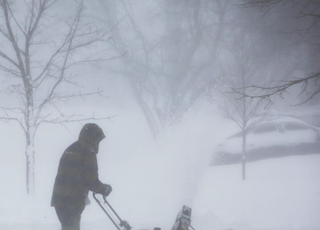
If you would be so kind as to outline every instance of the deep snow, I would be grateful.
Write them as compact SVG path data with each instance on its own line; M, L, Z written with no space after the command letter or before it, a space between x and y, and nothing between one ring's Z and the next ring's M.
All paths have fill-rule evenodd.
M261 161L248 164L248 181L241 181L241 169L239 165L208 167L213 149L225 137L231 134L235 129L233 125L207 114L191 113L182 124L167 130L156 144L152 139L139 112L101 110L101 113L110 115L118 114L112 121L101 121L97 122L105 130L107 138L101 144L98 157L101 181L112 184L114 190L108 199L122 217L127 220L135 229L153 229L156 225L164 229L171 229L177 213L185 203L193 208L192 225L197 230L222 229L268 229L272 230L293 229L313 230L320 229L320 155L299 156ZM25 196L24 176L25 178L24 140L21 132L15 124L1 123L0 138L2 142L0 149L2 156L0 163L0 179L1 183L0 198L0 229L48 230L61 229L54 211L50 206L51 191L60 156L65 148L75 140L82 125L77 123L68 125L68 130L61 126L45 125L40 128L37 138L36 178L37 186L36 197ZM87 206L82 218L82 230L97 229L114 229L110 222L91 198L91 205Z
M225 228L240 229L320 229L320 154L311 155L297 156L263 160L247 164L247 180L242 182L240 173L241 169L240 165L219 166L208 168L200 183L193 208L197 212L194 216L194 226L201 226L197 230L208 229L206 226L212 226L210 229L227 229Z

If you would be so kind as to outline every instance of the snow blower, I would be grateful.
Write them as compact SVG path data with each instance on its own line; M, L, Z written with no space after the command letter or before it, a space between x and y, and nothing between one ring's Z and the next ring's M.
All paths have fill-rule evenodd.
M93 197L98 204L101 208L118 230L131 230L132 228L128 222L121 219L120 217L114 209L106 199L103 195L101 199L100 195L99 198L96 193L93 193ZM171 230L189 230L189 227L194 230L195 230L191 225L191 208L188 207L184 205L182 209L178 214L176 218L176 220ZM153 230L160 230L162 229L158 227L154 227Z

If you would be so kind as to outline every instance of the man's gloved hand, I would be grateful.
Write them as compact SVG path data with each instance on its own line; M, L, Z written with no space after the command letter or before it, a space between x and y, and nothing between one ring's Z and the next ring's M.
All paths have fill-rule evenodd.
M103 184L103 188L104 190L101 194L105 197L106 197L112 192L112 188L111 185L107 184Z

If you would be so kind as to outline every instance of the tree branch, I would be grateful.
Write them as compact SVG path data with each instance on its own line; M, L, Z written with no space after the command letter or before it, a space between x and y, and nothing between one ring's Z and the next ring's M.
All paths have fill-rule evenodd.
M315 74L314 74L304 78L294 79L296 80L282 81L280 81L285 83L279 85L268 87L261 86L255 85L248 86L241 88L233 88L232 90L236 93L243 96L243 97L256 98L271 100L270 98L273 96L279 95L281 97L286 91L287 93L287 89L295 85L301 84L305 84L307 85L312 80L319 80L320 78L320 72ZM252 91L250 92L254 92L258 90L262 93L255 95L248 93L244 93L239 90L246 89ZM315 95L319 93L319 91L315 91L307 100L302 103L304 103L308 101Z

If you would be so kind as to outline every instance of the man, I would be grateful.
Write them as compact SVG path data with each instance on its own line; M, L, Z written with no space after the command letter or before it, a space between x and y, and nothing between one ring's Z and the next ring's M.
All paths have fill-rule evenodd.
M51 206L55 207L56 212L59 220L61 222L62 230L79 230L81 215L84 209L89 190L103 195L104 196L108 196L112 190L111 186L100 182L98 175L97 155L99 148L99 142L105 138L105 136L102 130L98 125L91 123L84 125L80 133L79 139L67 148L61 157L57 174L54 185L52 198L51 202Z

